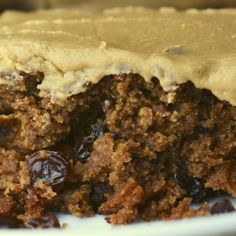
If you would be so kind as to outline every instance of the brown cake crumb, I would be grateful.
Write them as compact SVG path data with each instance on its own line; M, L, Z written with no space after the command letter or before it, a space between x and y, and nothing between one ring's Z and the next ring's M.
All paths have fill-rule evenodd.
M73 191L68 191L63 194L64 195L63 197L64 203L66 206L66 211L69 212L74 215L79 217L88 216L93 216L94 214L89 197L90 190L90 186L87 185L83 185Z
M190 205L192 201L190 198L184 198L182 201L181 200L177 206L178 207L173 208L170 213L170 216L162 218L165 220L173 220L185 218L189 218L199 216L204 216L209 215L209 206L205 203L200 207L196 209L190 209Z
M13 210L14 204L14 199L10 196L6 196L8 195L4 196L3 193L0 197L0 216L10 215Z
M52 104L49 98L39 98L37 86L43 79L43 73L32 73L28 74L21 72L25 79L17 82L14 88L0 85L0 144L0 215L12 217L20 221L19 227L59 227L54 216L49 216L51 224L44 226L46 220L50 211L68 212L79 217L105 214L107 222L114 224L127 224L141 219L149 221L155 219L170 220L210 214L209 206L203 201L221 191L236 197L236 164L235 160L236 142L236 108L228 103L219 100L208 90L195 88L193 84L188 82L179 86L176 91L169 93L163 91L157 78L153 78L151 82L145 82L141 76L134 74L111 75L103 78L98 84L89 86L87 91L69 98L64 106ZM192 202L203 203L200 208L193 210L190 206Z

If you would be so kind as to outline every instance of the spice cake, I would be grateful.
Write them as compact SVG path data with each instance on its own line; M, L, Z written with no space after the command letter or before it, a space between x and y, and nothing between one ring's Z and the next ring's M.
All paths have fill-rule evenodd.
M217 212L225 205L231 212L233 207L228 201L222 201L211 210L204 200L216 194L226 194L236 196L236 17L236 10L207 10L203 11L191 10L180 12L173 9L149 10L142 8L119 8L94 14L87 13L76 10L55 10L26 13L7 12L0 17L0 198L0 225L7 227L59 227L59 222L53 212L66 212L80 217L98 214L106 215L107 222L114 224L125 224L140 220L149 220L156 219L165 220L206 215ZM191 202L203 203L199 209L190 209Z

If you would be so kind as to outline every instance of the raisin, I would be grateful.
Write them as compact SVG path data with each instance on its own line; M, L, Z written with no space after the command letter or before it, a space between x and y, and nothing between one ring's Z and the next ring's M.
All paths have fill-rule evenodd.
M50 212L46 214L40 218L36 219L31 219L25 222L23 226L25 228L32 229L39 228L37 229L48 228L60 228L60 224L58 219L55 214L54 214Z
M75 155L77 161L81 161L79 162L84 163L90 158L93 148L93 144L96 139L104 136L104 132L105 128L103 126L101 121L98 121L98 122L90 126L91 132L89 136L84 137Z
M103 126L101 121L98 121L98 122L92 125L91 126L92 134L97 137L100 138L104 136L105 127Z
M187 171L186 168L175 167L174 170L174 178L179 185L186 191L187 196L192 198L193 200L193 202L199 202L203 200L206 196L206 189L204 188L204 184L202 180L198 178L194 178L189 176Z
M205 198L206 194L206 189L204 188L204 184L202 180L197 178L191 178L191 188L189 188L187 192L188 192L188 196L192 197L193 198L193 202L197 202L201 201Z
M108 199L104 196L106 193L110 193L112 190L110 186L106 183L102 182L97 182L93 184L92 187L90 194L90 196L89 196L92 203L93 208L96 213L100 205Z
M40 180L42 182L52 186L55 186L63 184L66 180L68 175L69 164L67 160L60 153L53 151L49 151L43 150L45 151L39 151L31 155L29 159L29 167L32 183L34 183Z
M1 229L12 228L10 229L16 228L20 228L21 226L21 222L17 219L11 216L4 216L0 217L0 227Z
M231 212L235 211L235 209L233 205L232 204L229 199L225 198L226 199L222 199L213 204L210 210L211 214L218 214Z
M96 138L95 136L88 136L83 139L81 144L75 156L76 156L76 160L82 162L80 163L85 163L89 158L92 152L92 150L93 144Z

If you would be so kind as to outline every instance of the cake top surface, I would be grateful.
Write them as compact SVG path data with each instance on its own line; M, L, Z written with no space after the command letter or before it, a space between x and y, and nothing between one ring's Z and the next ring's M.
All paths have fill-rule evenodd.
M46 77L39 86L41 96L50 96L54 102L60 102L72 95L85 91L87 82L96 83L105 75L123 73L138 73L149 81L153 76L158 77L163 88L167 91L175 89L177 85L191 80L196 87L209 89L220 99L227 101L236 106L236 10L232 9L226 10L210 10L198 11L193 9L184 12L180 12L170 8L155 10L128 7L123 9L117 8L98 13L83 12L78 10L59 10L41 11L29 13L6 12L0 19L0 73L22 70L26 71L43 71ZM0 83L13 83L1 78Z

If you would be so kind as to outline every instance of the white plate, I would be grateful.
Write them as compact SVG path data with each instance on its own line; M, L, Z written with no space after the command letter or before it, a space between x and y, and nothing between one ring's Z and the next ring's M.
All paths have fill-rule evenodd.
M73 235L80 236L95 236L99 235L104 236L224 236L228 235L232 236L236 236L236 212L234 213L224 214L205 217L166 222L160 222L158 221L137 223L126 226L114 226L107 224L102 216L98 216L90 218L79 219L68 215L59 215L61 223L67 223L68 227L64 230L44 230L43 232L39 230L6 230L0 231L1 236L26 236L31 235L35 236L39 235L60 236L68 235L73 236ZM236 200L232 200L232 201L236 207Z

